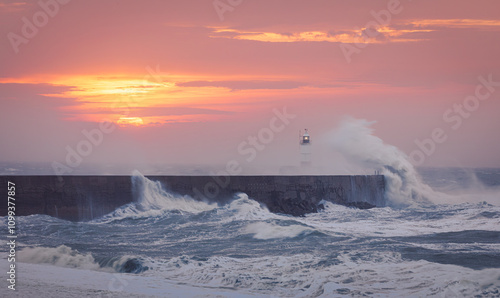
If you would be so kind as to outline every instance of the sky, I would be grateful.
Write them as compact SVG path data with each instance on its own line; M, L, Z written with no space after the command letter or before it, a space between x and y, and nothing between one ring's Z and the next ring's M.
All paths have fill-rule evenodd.
M312 161L316 166L341 164L338 154L328 146L328 136L346 116L373 121L374 135L405 152L417 166L500 167L500 3L496 0L461 1L410 0L308 1L286 0L74 0L2 1L0 5L0 162L40 162L59 165L68 172L80 166L93 164L166 165L216 165L224 169L235 161L242 167L261 169L298 164L300 159L298 139L300 130L309 129L313 146Z

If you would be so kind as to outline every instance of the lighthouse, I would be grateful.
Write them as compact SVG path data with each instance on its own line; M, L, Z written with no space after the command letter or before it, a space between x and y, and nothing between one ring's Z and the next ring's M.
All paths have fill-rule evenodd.
M301 162L301 167L305 168L311 166L311 143L310 136L307 128L304 132L303 134L299 130L299 137L300 143L299 141L300 146Z

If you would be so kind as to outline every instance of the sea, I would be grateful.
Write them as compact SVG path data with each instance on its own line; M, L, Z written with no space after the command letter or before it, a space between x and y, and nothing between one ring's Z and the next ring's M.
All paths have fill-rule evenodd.
M301 217L273 213L244 193L235 193L233 200L225 204L203 202L171 193L160 183L135 172L130 179L143 187L134 202L120 207L103 217L83 222L72 222L44 215L17 217L16 290L7 289L8 247L4 236L0 245L0 264L3 274L0 297L395 297L500 297L500 168L420 168L408 178L408 171L402 174L393 166L386 168L388 206L364 210L324 202L324 210Z

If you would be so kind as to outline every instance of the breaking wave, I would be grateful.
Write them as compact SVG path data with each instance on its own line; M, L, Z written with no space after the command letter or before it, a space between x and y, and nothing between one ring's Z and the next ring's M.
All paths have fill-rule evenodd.
M132 182L134 202L121 207L97 221L99 222L129 218L136 218L155 217L163 214L166 212L175 212L197 214L203 212L212 210L218 207L218 203L209 203L196 200L189 196L185 195L180 195L169 192L165 190L159 181L152 181L137 171L133 171Z
M231 221L240 220L266 220L276 218L279 216L273 213L272 213L264 206L258 202L248 197L248 195L244 193L236 194L234 200L225 205L221 207L221 212L228 213L229 217L227 218Z
M133 193L135 194L137 202L136 203L136 207L138 210L143 212L153 210L175 210L193 213L197 213L205 211L212 210L218 206L214 203L210 204L205 202L195 200L188 196L175 195L165 190L164 189L159 181L152 181L143 176L140 172L134 171L132 178Z
M411 163L406 155L396 147L383 142L383 140L373 134L374 129L371 127L376 121L369 122L363 119L357 119L346 117L341 123L339 128L330 136L330 141L333 148L343 154L348 160L365 167L380 170L386 179L386 196L388 200L388 205L392 207L402 207L428 205L432 202L445 200L451 196L435 191L428 185L423 182L414 166Z
M100 268L91 254L80 254L78 251L74 250L67 246L62 245L55 248L43 247L25 248L19 251L19 258L22 262L38 264L49 264L61 267L86 269L91 270L96 270Z
M60 267L90 270L96 270L113 271L123 273L140 273L149 269L149 267L144 265L144 261L139 258L131 256L113 257L96 260L90 253L82 254L77 251L65 245L61 245L55 248L49 247L27 247L20 250L18 255L20 262L36 264L47 264Z
M234 195L234 199L224 205L220 206L216 203L210 203L196 200L189 196L175 194L167 191L159 181L152 181L135 170L132 179L134 202L130 203L118 208L113 212L98 219L94 220L94 223L106 223L112 221L126 219L155 218L167 215L173 213L177 214L182 213L193 215L205 212L215 212L216 215L221 215L222 222L229 222L243 220L266 220L280 217L269 211L266 206L250 198L244 193L238 193Z

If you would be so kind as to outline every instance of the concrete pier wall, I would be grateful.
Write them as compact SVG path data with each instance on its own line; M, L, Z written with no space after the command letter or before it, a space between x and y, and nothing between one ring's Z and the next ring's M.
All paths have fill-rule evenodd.
M153 181L160 181L166 190L182 195L188 195L196 199L214 201L223 203L233 199L236 193L245 193L251 198L267 206L271 212L298 215L315 212L320 208L319 201L324 200L343 205L365 208L385 206L385 181L382 175L370 175L368 176L228 176L224 177L212 176L146 176ZM135 176L64 176L62 183L57 176L0 176L0 183L5 186L5 197L7 197L7 181L15 182L16 190L16 215L44 214L70 220L86 220L97 218L114 210L118 207L134 201L137 196L133 190L132 178L137 192L138 183L143 183L142 178ZM7 199L4 204L0 204L0 216L7 215Z

